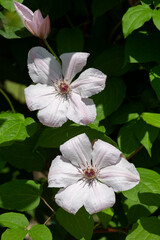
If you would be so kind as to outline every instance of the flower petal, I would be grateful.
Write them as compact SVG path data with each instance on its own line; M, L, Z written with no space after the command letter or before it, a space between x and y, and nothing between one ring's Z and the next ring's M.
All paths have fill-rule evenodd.
M89 53L78 52L76 53L66 53L61 55L60 57L62 61L62 72L65 80L68 80L69 84L70 83L72 79L73 79L75 75L81 71L86 64Z
M34 83L39 83L37 82L49 85L53 85L53 82L60 78L61 72L61 67L59 63L53 55L51 54L45 49L41 47L34 47L29 51L28 58L28 62L29 74Z
M75 92L76 91L82 98L87 98L93 95L98 93L104 89L105 87L106 75L104 74L100 71L96 69L92 68L86 70L82 73L80 75L71 85L72 89L73 87Z
M113 188L114 191L124 191L130 189L134 187L139 183L140 179L139 173L137 171L134 165L130 163L126 160L123 158L121 158L121 160L118 164L101 169L98 175L98 179L109 186Z
M87 189L88 188L86 184L81 180L71 185L64 189L61 189L55 196L55 201L57 204L68 212L73 214L77 214L76 213L83 205L85 197L86 197Z
M83 125L87 125L95 120L96 116L96 108L94 103L92 99L86 99L88 98L82 99L81 99L80 95L72 92L69 98L69 106L67 114L67 117L71 120L79 124Z
M66 114L68 106L68 102L66 101L61 97L54 95L54 101L51 103L46 107L42 109L38 112L38 117L41 123L47 126L54 127L59 127L63 125L67 120Z
M30 20L28 21L32 21L33 16L33 12L28 8L24 5L18 2L14 2L14 5L16 10L18 14L21 18L23 22L25 24L24 22Z
M101 183L96 180L90 184L88 185L87 196L85 199L84 204L85 209L91 214L98 212L99 212L105 209L113 206L115 202L115 195L113 189L108 187L107 185Z
M60 150L63 156L76 166L86 166L91 163L91 158L92 146L86 134L84 133L83 133L69 140L62 145L60 146Z
M31 111L38 110L47 107L50 103L54 101L54 91L55 91L54 87L45 85L43 83L43 85L39 83L35 85L30 85L29 87L25 88L25 97L27 105L30 110Z
M48 177L49 187L66 187L76 182L78 182L78 180L82 178L83 175L79 172L77 167L76 167L69 161L62 156L57 156L52 162L51 166L50 167Z
M48 36L50 32L50 19L48 15L43 21L39 29L39 38L44 39L46 39Z
M93 165L97 167L99 169L103 168L108 166L117 164L120 160L121 159L121 155L122 153L116 148L112 145L108 143L101 140L98 140L94 143L93 148L92 157Z
M31 21L27 21L26 20L25 25L29 32L30 31L34 36L38 36L38 30L34 23Z
M40 26L43 22L43 20L44 20L42 15L39 9L35 11L33 17L33 22L36 26Z

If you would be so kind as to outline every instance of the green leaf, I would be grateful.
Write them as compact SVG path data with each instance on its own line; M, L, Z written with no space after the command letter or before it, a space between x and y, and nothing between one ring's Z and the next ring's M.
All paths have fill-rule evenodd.
M134 121L132 121L120 128L120 130L118 134L118 145L120 149L127 158L130 155L138 148L140 144L134 134L134 130L136 123L136 121L132 120Z
M150 216L151 214L157 210L157 207L153 206L148 206L137 201L134 201L130 199L125 199L123 202L123 208L125 212L126 218L127 216L128 224L130 225L136 222L139 218L144 217Z
M149 124L156 127L160 128L160 114L154 113L149 113L145 112L147 113L142 113L142 115L141 116L144 121Z
M91 215L90 215L86 212L84 208L82 208L74 215L67 212L60 208L59 208L56 214L56 217L59 223L73 236L77 239L79 239L83 238L86 240L90 240L92 237L93 227L94 223Z
M13 180L15 181L8 182L1 185L0 186L0 207L6 209L11 209L21 211L27 211L31 210L35 208L39 205L40 201L40 197L42 192L41 186L40 184L36 184L34 181L30 180ZM13 200L14 198L14 202Z
M137 186L130 190L122 192L123 195L127 198L138 203L141 203L149 206L154 207L160 206L160 175L156 172L155 171L143 168L139 168L138 170L140 174L140 182Z
M48 227L44 225L39 225L41 224L32 226L30 230L29 229L29 234L32 239L33 240L50 240L54 239L52 237L52 235Z
M109 76L120 76L124 74L129 69L129 65L126 65L125 62L124 47L117 45L113 45L107 49L100 54L95 60L93 64L94 67L97 68ZM107 0L106 2L108 2ZM108 82L108 79L107 80Z
M0 226L4 227L13 228L18 228L16 227L23 228L27 228L29 224L28 219L24 216L26 215L18 213L10 212L9 213L5 213L0 215Z
M110 143L115 146L117 145L113 140L103 133L103 128L101 131L101 128L96 128L96 126L93 127L92 125L88 126L82 126L74 124L68 125L69 124L65 124L60 128L45 128L45 129L40 136L39 140L38 138L37 146L39 146L49 148L59 148L59 146L71 138L76 136L77 135L85 132L90 139L92 141L96 139L100 139Z
M152 16L152 9L147 5L140 5L129 8L128 10L124 15L122 19L122 23L123 33L125 38L135 30L141 27L145 22L150 20Z
M19 240L23 240L25 237L28 231L26 230L24 230L20 228L17 228L13 229L8 229L2 234L1 239L2 240L14 240L12 239Z
M78 28L62 28L58 33L56 37L57 46L59 54L65 53L68 52L74 52L83 51L84 41L83 35L82 31Z
M154 9L153 12L153 16L152 16L154 24L157 28L159 31L160 29L160 9L156 10L158 9Z
M118 110L111 115L110 120L111 124L113 125L118 124L122 124L138 118L140 113L143 112L144 108L144 107L141 102L131 102L129 103L128 103L119 108L118 109Z
M4 160L9 163L13 166L19 169L24 169L29 172L34 171L41 171L44 166L45 160L46 162L46 157L40 149L35 149L37 150L33 151L33 144L29 142L29 143L25 141L21 143L15 143L10 146L6 147L0 148L0 160Z
M14 142L12 141L16 141L20 140L22 141L29 137L26 126L30 125L30 124L34 123L34 119L30 118L25 119L23 115L19 113L1 113L0 116L0 142L1 146L5 146L10 144Z
M10 11L15 11L14 3L13 5L14 0L0 0L0 5L1 5L6 9ZM17 0L15 1L21 3L24 1L22 0Z
M156 93L157 96L160 101L160 67L158 66L155 67L150 70L149 76L152 87Z
M134 132L136 136L143 146L145 147L151 157L151 150L153 142L155 141L158 136L159 132L159 129L158 129L147 124L141 119L139 121L138 120L134 129Z
M160 236L160 220L159 220L155 217L146 217L142 218L136 223L133 226L126 238L126 240L135 240L133 239L140 240L159 240Z
M104 228L107 228L109 223L112 218L114 214L114 212L112 208L107 208L109 209L106 209L98 213L97 214L100 219L101 223L102 223Z
M106 12L113 8L117 4L121 2L121 0L114 0L110 1L102 0L93 0L92 6L92 10L94 18L98 17L102 15Z
M25 37L29 34L27 30L25 29L23 24L20 18L16 12L2 11L4 12L0 12L0 18L2 25L1 29L0 30L0 35L1 35L6 38L9 39L19 38L23 36L24 37Z
M103 110L105 118L106 117L108 116L115 111L116 111L123 101L125 97L126 87L122 79L120 78L108 78L106 82L106 87L104 91L97 95L96 95L93 97L96 105L103 105Z
M145 63L153 61L160 61L160 55L156 53L160 51L160 43L159 45L160 39L160 31L157 30L149 25L147 26L145 26L145 30L143 31L137 31L132 33L132 35L127 38L125 46L125 58L127 62L134 63L139 63L137 62Z

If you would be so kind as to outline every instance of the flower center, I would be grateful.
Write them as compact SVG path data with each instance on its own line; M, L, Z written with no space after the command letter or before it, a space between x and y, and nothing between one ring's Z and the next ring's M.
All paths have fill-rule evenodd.
M56 87L56 89L59 94L66 95L69 93L70 89L70 88L69 84L67 80L58 80L55 85Z
M91 179L95 178L96 173L94 169L92 168L86 168L88 169L84 170L84 174L86 178Z

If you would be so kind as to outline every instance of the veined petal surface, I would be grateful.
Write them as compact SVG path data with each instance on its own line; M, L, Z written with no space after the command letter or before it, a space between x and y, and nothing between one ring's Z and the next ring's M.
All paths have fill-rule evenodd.
M16 10L18 14L21 18L24 24L24 21L32 21L33 16L33 12L28 8L24 5L18 2L14 2L14 5Z
M81 71L86 64L89 53L77 52L75 53L65 53L60 56L60 58L62 61L62 72L65 80L68 80L69 84L71 82L75 75Z
M54 87L43 84L37 83L39 84L33 85L28 86L30 87L25 88L25 97L28 108L32 111L41 109L47 107L50 103L54 101L54 94L55 90Z
M113 206L115 202L115 195L113 189L104 184L101 183L96 180L95 180L90 184L88 184L87 195L84 202L84 206L89 213L92 214L98 212L99 212L105 209Z
M72 92L69 98L69 106L67 114L68 119L69 119L79 124L83 125L87 125L95 120L96 116L96 108L94 103L92 99L86 99L88 98L81 99L80 95L73 92Z
M66 188L61 189L55 196L55 201L57 204L68 212L75 214L76 214L77 211L82 207L87 194L87 191L88 187L86 183L81 180L71 185Z
M130 189L134 187L139 183L140 179L139 173L137 171L134 165L130 163L126 160L123 157L120 162L118 164L114 165L101 169L98 175L98 179L102 182L106 184L107 186L112 187L115 192L120 191L124 191Z
M61 75L61 67L59 63L54 56L45 49L42 47L34 47L29 51L28 58L28 62L29 74L34 83L41 83L49 85L53 85L54 82L58 80Z
M47 126L52 127L59 127L63 125L67 120L67 119L66 115L68 107L68 102L64 100L65 99L60 96L58 96L54 95L54 101L49 104L48 106L42 109L38 112L38 117L41 123Z
M116 148L112 145L108 143L101 140L98 140L94 143L93 148L92 157L93 165L97 167L99 169L103 168L108 166L117 164L120 160L121 159L121 155L122 153Z
M62 145L60 146L60 150L63 156L67 159L73 164L78 167L80 167L79 166L83 168L85 166L90 165L91 162L91 158L92 146L86 134L81 134L75 137L74 137L66 142Z
M71 86L74 90L75 91L83 98L87 98L102 91L105 87L106 75L102 73L102 72L98 70L93 68L89 68L80 74L80 75L76 80L72 82Z
M66 187L76 182L80 179L82 178L82 174L78 171L78 168L72 164L71 163L70 161L66 159L62 156L57 156L52 162L51 166L50 167L48 177L49 187Z

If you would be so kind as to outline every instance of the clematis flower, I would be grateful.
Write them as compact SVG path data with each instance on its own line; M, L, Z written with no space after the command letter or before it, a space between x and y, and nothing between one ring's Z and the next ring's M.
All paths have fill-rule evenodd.
M44 19L40 11L41 10L36 10L34 13L28 8L24 5L18 2L14 2L14 5L17 12L26 28L35 36L36 36L42 39L46 39L48 36L50 32L50 20L48 15L46 18L45 17Z
M115 202L115 192L129 190L138 184L140 180L139 174L134 165L130 163L124 158L119 150L110 144L101 140L96 140L93 146L92 146L86 134L80 134L61 145L60 148L62 155L57 157L53 160L50 168L48 177L49 187L54 187L61 188L55 196L55 200L58 205L67 211L74 214L84 205L85 209L91 214L95 213L113 206Z
M32 111L39 110L38 117L41 123L47 126L54 127L58 127L65 123L69 119L79 124L85 125L93 122L96 116L96 108L94 104L93 100L87 98L103 90L105 86L106 75L100 71L94 68L90 68L81 73L79 77L75 81L71 82L77 73L80 72L85 65L89 54L80 52L74 53L66 53L61 55L60 57L62 61L62 67L55 57L42 47L35 47L30 50L28 57L28 62L29 74L34 83L38 83L35 85L31 85L25 89L25 95L26 101L28 108Z

